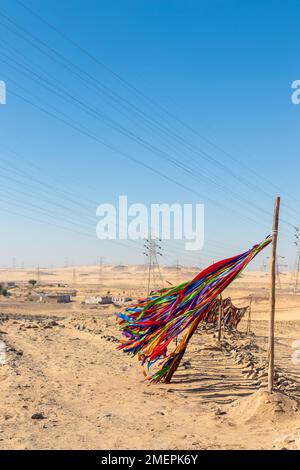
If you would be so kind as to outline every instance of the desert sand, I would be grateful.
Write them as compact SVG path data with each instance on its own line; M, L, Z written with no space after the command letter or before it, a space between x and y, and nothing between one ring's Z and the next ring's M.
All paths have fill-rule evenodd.
M290 274L283 274L277 293L276 326L276 392L270 396L266 391L267 339L268 335L268 295L269 277L267 273L246 271L223 295L230 295L236 307L248 305L250 293L253 299L251 333L246 335L246 317L234 335L224 331L221 343L217 342L215 331L199 331L194 335L182 362L171 383L167 385L150 385L144 382L142 371L137 360L116 349L120 337L114 313L117 307L85 305L81 303L87 295L123 294L136 298L145 293L146 281L143 266L106 266L100 271L98 266L79 266L75 268L39 269L39 286L28 287L28 280L36 277L36 270L0 270L0 281L15 281L19 286L10 290L10 298L0 297L0 339L6 344L6 361L0 367L0 449L294 449L300 449L300 358L293 342L300 339L300 295L292 294ZM56 291L76 288L77 295L70 304L40 303L32 291ZM176 269L162 268L164 279L173 284L190 278L197 272L192 268Z

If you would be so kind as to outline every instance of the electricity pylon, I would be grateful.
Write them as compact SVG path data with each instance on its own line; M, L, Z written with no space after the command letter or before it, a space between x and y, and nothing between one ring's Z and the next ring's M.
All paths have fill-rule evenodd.
M159 266L158 257L162 255L161 251L162 247L159 245L160 239L156 239L149 236L149 238L145 240L144 248L147 250L143 253L147 258L148 277L147 282L147 290L148 296L152 289L158 289L163 288L164 284L162 275Z
M179 260L177 259L175 267L176 269L176 282L179 283L180 277L181 265L179 264Z
M74 287L77 283L76 270L77 269L73 268L73 285Z
M103 278L103 261L104 259L101 255L99 258L99 283L100 285Z
M40 268L41 267L37 266L36 271L37 283L40 284Z
M281 259L284 260L285 258L285 256L277 255L276 258L276 281L278 284L279 289L281 290L282 288L281 280L280 276L282 273L280 272L280 268L285 268L289 266L283 262L278 261ZM269 257L266 258L269 259Z
M300 260L300 248L299 227L294 227L295 231L295 235L294 233L295 238L295 242L294 242L297 248L296 261L295 266L295 270L294 289L294 294L296 294L298 289L299 280Z

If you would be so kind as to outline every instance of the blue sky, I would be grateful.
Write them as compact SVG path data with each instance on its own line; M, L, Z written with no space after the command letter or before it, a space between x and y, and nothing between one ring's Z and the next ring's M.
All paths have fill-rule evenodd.
M66 258L73 264L93 263L101 255L107 263L143 263L142 244L102 242L96 238L96 206L103 202L116 203L119 195L126 194L130 202L157 203L162 202L205 203L205 244L201 253L185 253L183 245L174 241L163 243L164 263L205 264L248 247L270 233L274 195L279 194L282 198L279 252L291 264L294 258L293 225L300 224L299 151L300 107L291 103L291 83L300 77L298 56L300 3L296 1L196 1L130 0L126 1L76 0L70 1L0 0L0 37L2 45L0 61L0 77L7 85L7 105L0 105L0 154L1 246L6 247L1 255L0 266L20 265L31 266L63 265ZM264 258L262 254L253 266L260 266Z

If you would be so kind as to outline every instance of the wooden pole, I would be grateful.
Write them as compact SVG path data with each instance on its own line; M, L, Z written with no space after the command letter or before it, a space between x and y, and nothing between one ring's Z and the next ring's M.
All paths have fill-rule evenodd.
M251 329L251 318L252 302L252 294L250 294L249 298L250 298L248 314L247 327L246 333L250 333Z
M298 289L299 272L300 268L300 250L298 253L297 264L297 268L295 282L294 290L294 294L296 294Z
M268 392L271 393L273 392L274 384L274 341L275 319L275 312L276 290L276 255L278 232L279 217L280 197L275 197L274 210L273 224L272 235L272 249L270 269L271 274L270 297L270 308L269 331L269 339L268 358L269 362L268 367Z
M218 340L220 343L221 337L221 333L222 321L223 305L222 298L222 294L220 294L219 299L220 302L219 307L218 327Z

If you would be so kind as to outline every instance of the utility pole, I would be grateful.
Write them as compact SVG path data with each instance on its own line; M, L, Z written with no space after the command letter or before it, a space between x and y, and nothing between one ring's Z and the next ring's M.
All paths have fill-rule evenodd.
M294 294L296 294L298 289L299 278L300 262L300 251L299 232L299 227L294 227L295 232L294 237L295 235L295 242L294 242L297 248L296 261L295 271L294 290Z
M284 263L279 261L280 259L284 260L285 258L285 256L280 255L276 255L276 281L280 290L282 289L281 279L280 276L282 273L280 272L280 268L284 268L288 267L288 265ZM267 257L268 260L271 257Z
M158 256L162 256L161 249L163 248L158 244L162 240L158 239L158 240L149 236L149 238L145 240L144 246L146 250L143 254L148 258L148 262L147 291L148 296L153 288L163 288L163 278L160 269L158 261Z
M176 263L176 279L177 283L179 283L179 279L180 275L181 265L180 266L179 261L177 258Z
M263 258L262 263L262 271L265 272L266 272L267 264L265 258Z
M77 282L75 281L77 280L76 277L76 270L77 269L73 268L73 285L75 286Z
M269 363L268 368L268 392L271 393L273 392L274 384L274 343L275 321L275 313L276 291L276 255L278 234L279 216L280 201L280 197L275 197L274 210L273 222L272 235L272 249L270 269L271 278L270 289L270 309L269 332L269 336L268 359Z
M279 259L285 260L285 256L278 255L277 258L277 266L276 273L278 281L278 284L280 289L282 288L280 276L282 273L280 272L280 268L288 268L288 265L283 262L279 262Z
M40 268L38 265L36 271L37 282L39 285L40 281Z
M294 294L297 294L299 281L300 262L300 249L297 255L296 272L294 288Z
M251 332L251 321L252 305L252 294L250 294L249 297L249 305L248 314L247 325L246 332L249 333Z
M220 342L221 338L222 321L223 313L223 305L222 294L220 294L219 297L219 308L218 325L218 342Z
M101 255L99 258L99 284L101 283L103 276L103 263L104 259Z

